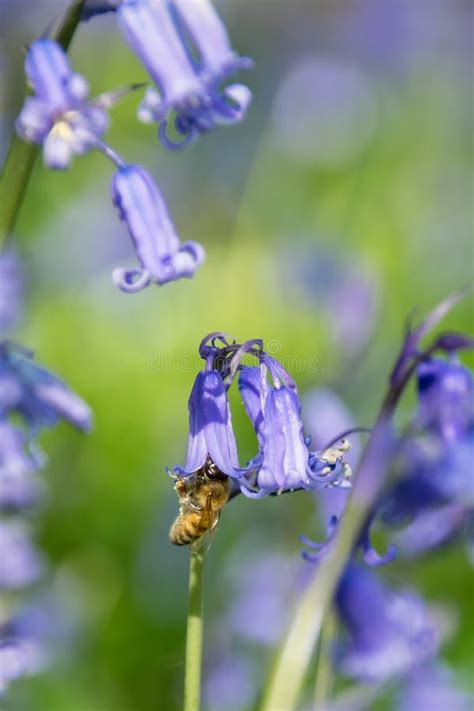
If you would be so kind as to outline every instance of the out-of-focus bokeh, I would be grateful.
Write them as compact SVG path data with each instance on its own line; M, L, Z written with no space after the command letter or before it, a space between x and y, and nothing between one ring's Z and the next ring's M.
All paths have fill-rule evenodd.
M407 317L416 306L420 317L447 294L467 284L472 276L472 5L466 0L215 0L237 49L255 60L255 69L245 77L255 96L247 118L241 125L217 129L184 152L168 153L158 144L155 128L137 123L134 113L139 97L131 95L114 112L109 142L130 161L143 163L158 180L182 238L201 241L209 258L194 279L126 296L112 286L111 269L134 259L130 242L112 207L109 192L112 167L100 154L81 157L66 174L46 171L38 160L14 238L27 272L25 316L16 336L89 402L95 413L95 430L86 438L63 426L42 438L50 461L46 474L50 494L36 523L39 540L50 561L49 590L59 622L52 639L58 654L49 673L15 683L5 707L10 711L173 711L181 706L188 554L168 543L168 529L177 511L176 497L164 468L184 461L187 439L187 398L198 368L197 345L206 332L223 329L241 340L258 336L290 368L303 394L318 389L330 390L327 418L333 417L334 393L344 401L348 420L366 426L372 424ZM280 630L262 617L261 638L242 641L246 626L264 595L273 620L282 621L295 593L287 583L305 576L298 535L322 536L321 503L306 492L257 502L239 497L225 509L210 551L206 583L206 711L251 710ZM472 584L463 547L455 545L420 562L393 563L390 578L418 587L450 620L444 655L461 687L472 685ZM0 159L4 157L22 97L24 49L66 6L61 0L0 0ZM81 26L70 53L75 67L89 79L94 94L147 76L122 40L112 15L97 18ZM254 454L255 441L236 397L234 421L242 462ZM465 302L448 318L448 327L470 330L473 314ZM319 422L308 413L308 431L317 439ZM262 591L252 603L250 587L261 579ZM401 421L412 405L408 396L400 412ZM332 429L321 414L321 432Z

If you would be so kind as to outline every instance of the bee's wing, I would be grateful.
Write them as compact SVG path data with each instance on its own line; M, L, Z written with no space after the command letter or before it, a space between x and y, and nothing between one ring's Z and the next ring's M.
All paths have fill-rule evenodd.
M221 509L213 514L211 508L211 518L213 515L213 519L210 526L209 526L207 538L209 540L207 550L208 552L213 542L221 514ZM209 505L211 501L211 497L209 497Z

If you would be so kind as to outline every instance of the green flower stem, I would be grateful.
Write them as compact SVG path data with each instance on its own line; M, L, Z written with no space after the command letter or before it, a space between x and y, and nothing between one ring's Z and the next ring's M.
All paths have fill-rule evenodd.
M334 610L329 610L323 623L318 653L314 699L315 708L323 708L326 703L330 700L332 691L334 678L332 660L332 646L336 636L337 630L337 622Z
M38 152L38 146L26 143L14 135L11 141L0 179L0 244L5 245L8 238L15 226L20 208L29 182ZM84 0L74 0L68 8L62 18L51 32L50 37L58 42L66 51L79 24Z
M184 695L184 702L183 711L199 711L200 705L201 671L203 628L203 588L204 566L204 550L199 543L199 548L191 547L189 578L189 604L187 624L185 664Z

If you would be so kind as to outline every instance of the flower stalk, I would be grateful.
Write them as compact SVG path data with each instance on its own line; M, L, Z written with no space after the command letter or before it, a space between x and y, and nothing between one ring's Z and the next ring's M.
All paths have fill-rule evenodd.
M203 597L204 563L205 551L201 541L191 546L189 576L189 600L186 637L184 692L184 700L183 711L199 711L200 707L203 630Z
M324 561L317 569L311 581L299 601L280 649L277 655L259 711L273 711L278 708L293 711L297 705L307 670L315 648L320 638L323 623L327 616L339 581L374 503L383 485L385 470L392 442L391 421L400 398L419 364L443 345L446 337L441 336L423 351L418 350L419 340L431 330L465 294L459 293L448 298L434 309L417 329L408 332L391 376L389 385L378 416L356 471L355 482L333 543Z
M38 146L31 143L26 143L15 134L10 144L0 178L0 245L5 245L11 232L13 231L33 169L38 152ZM52 31L50 37L67 50L81 19L83 0L73 0L63 17Z

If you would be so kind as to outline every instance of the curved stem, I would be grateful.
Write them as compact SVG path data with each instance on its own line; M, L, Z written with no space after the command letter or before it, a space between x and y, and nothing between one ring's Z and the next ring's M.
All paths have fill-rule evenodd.
M123 168L127 165L125 160L113 149L108 145L97 139L94 144L95 148L98 150L110 160L119 168Z
M184 697L183 711L200 711L200 701L203 625L203 584L204 562L204 550L199 542L199 548L191 547L189 577L189 603L187 623L185 664Z
M29 182L38 152L38 146L24 142L15 134L11 141L0 179L0 244L5 245L8 238L15 226L20 208ZM66 11L63 17L51 32L50 37L58 42L67 51L81 18L83 0L74 0Z

